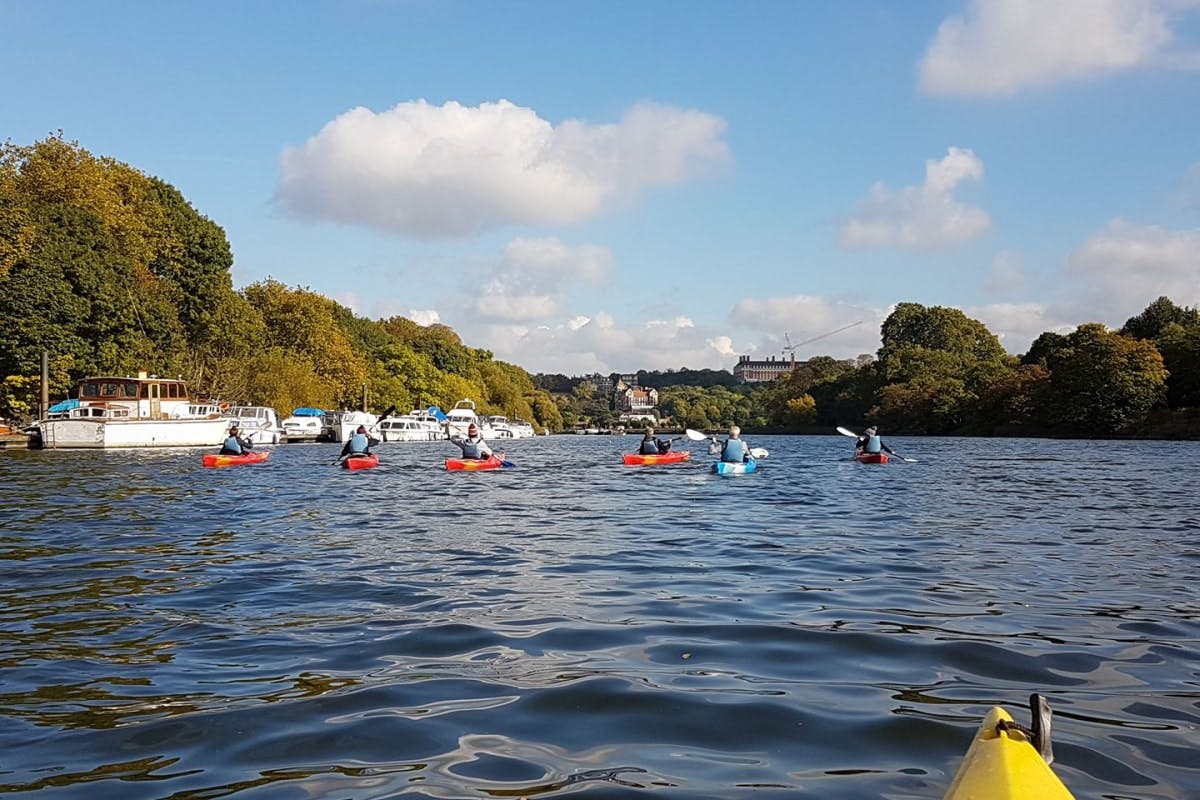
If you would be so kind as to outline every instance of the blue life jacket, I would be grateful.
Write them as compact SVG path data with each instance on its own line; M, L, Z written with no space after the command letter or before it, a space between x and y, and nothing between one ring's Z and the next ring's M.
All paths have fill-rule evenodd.
M730 439L725 442L722 452L721 460L725 462L736 463L742 463L746 460L747 450L744 440L736 439Z
M222 449L225 453L239 454L243 453L243 449L240 440L235 436L229 436L224 443Z
M865 452L875 454L882 452L882 445L880 437L877 435L872 435L868 441L864 448Z
M485 457L480 447L481 439L467 438L460 440L459 444L462 450L462 456L466 459L484 459Z
M659 454L661 451L656 441L652 439L643 439L640 448L640 454L647 455Z
M369 440L366 434L356 433L349 439L349 449L351 453L361 453L366 454L369 450Z

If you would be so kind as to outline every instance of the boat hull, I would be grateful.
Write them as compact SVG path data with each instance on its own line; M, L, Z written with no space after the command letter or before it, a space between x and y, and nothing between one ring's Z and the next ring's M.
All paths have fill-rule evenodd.
M445 459L445 466L447 470L456 471L474 471L495 470L503 467L503 460L495 455L485 459Z
M945 796L945 800L1008 800L1073 800L1073 796L1029 741L1020 732L1001 728L999 724L1012 722L1012 718L1001 708L995 707L986 715Z
M271 451L252 451L240 455L222 454L203 454L203 467L219 467L243 465L262 463L268 460Z
M748 474L755 472L757 468L757 462L752 459L744 462L736 463L719 461L714 463L712 467L712 472L721 476Z
M49 449L84 449L211 446L220 444L225 439L228 423L225 419L172 419L166 420L69 418L43 420L38 423L42 447Z
M681 463L690 460L691 454L689 450L647 455L637 454L624 454L622 462L626 465L657 465Z
M859 463L870 464L887 464L889 460L887 453L870 453L859 451L855 454L855 458Z
M379 465L379 457L375 454L370 454L366 455L360 455L348 456L340 462L343 468L353 471L375 468Z

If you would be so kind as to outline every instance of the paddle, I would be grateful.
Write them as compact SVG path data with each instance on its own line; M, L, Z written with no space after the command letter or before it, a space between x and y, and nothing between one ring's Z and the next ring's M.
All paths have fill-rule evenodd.
M860 436L849 429L839 426L835 429L843 435L855 438L857 439ZM905 457L891 450L891 455L902 461L910 463L919 463L917 459Z
M769 452L767 449L759 447L753 447L749 449L750 456L755 459L762 459L769 456Z

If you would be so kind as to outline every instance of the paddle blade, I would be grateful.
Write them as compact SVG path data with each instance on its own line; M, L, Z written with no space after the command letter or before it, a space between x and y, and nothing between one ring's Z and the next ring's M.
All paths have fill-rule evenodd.
M448 418L442 410L436 406L430 406L426 412L437 418L439 422L446 422Z
M514 463L508 460L501 459L501 463L504 468L511 468L516 467Z
M769 452L767 449L759 447L753 447L749 450L751 457L758 459L762 459L769 456Z
M858 434L855 433L844 427L838 426L836 429L840 434L854 438L858 438Z
M685 429L685 435L689 440L696 441L703 441L708 438L701 432L691 429Z

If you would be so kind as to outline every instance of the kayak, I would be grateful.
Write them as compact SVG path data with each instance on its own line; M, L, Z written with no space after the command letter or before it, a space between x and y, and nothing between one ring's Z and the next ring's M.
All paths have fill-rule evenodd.
M359 470L373 468L379 466L379 457L375 454L369 454L363 455L360 454L356 455L349 455L340 462L342 467L351 470Z
M623 461L625 465L654 465L678 463L690 460L691 452L686 450L679 451L669 451L665 453L644 455L640 454L624 454Z
M744 462L740 463L718 461L713 464L712 468L712 472L719 475L731 475L746 474L755 472L757 468L757 463L753 458Z
M267 450L257 450L236 455L230 454L203 454L203 467L219 467L261 463L267 461L271 452Z
M856 451L855 459L860 463L871 464L887 464L889 460L887 454L882 452L878 453L869 453L862 451Z
M470 471L491 470L500 469L504 464L504 460L495 454L493 454L485 459L445 459L445 466L447 470L459 470Z
M1003 725L1013 722L1012 717L1000 707L994 707L986 716L974 738L943 800L1073 800L1073 796L1042 757L1024 733Z

